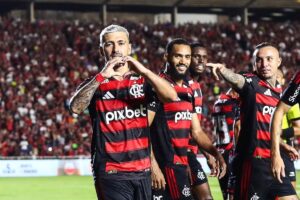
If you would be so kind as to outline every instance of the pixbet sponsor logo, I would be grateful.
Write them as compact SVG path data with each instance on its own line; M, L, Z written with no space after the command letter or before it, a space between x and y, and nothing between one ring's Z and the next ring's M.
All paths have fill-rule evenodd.
M141 117L146 117L146 107L145 107L142 105L140 105L140 108L134 109L130 109L127 107L124 108L124 110L119 110L108 112L105 114L105 118L106 124L108 124L112 121L116 121L120 120L127 119L137 118L143 116Z
M185 112L177 112L175 115L175 123L176 123L180 120L191 120L192 118L192 113L188 110Z
M267 114L272 115L275 109L274 107L266 106L264 106L263 109L263 115Z
M195 107L195 109L196 113L201 114L202 112L202 107L200 106L199 106Z

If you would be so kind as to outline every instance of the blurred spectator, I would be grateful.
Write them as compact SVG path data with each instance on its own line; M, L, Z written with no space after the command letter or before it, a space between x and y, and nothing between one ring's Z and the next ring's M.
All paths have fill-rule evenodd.
M103 25L96 23L82 23L77 20L73 22L69 21L63 21L55 22L42 20L32 23L18 19L7 17L3 17L0 23L0 150L1 156L59 156L90 155L90 142L92 130L89 126L85 126L89 121L88 113L84 116L69 115L68 106L72 91L86 78L97 73L104 62L104 58L98 56L98 37ZM131 34L133 47L132 52L135 57L154 71L159 72L163 66L161 59L165 46L174 37L184 37L192 42L201 42L210 49L211 61L225 63L235 71L247 71L251 69L251 53L255 45L263 41L268 41L278 45L283 59L287 81L292 77L300 63L300 35L295 33L300 32L300 23L296 22L276 23L253 23L246 26L237 23L219 24L183 24L176 28L169 23L153 25L139 23L125 22L120 25L127 27ZM202 76L202 84L205 108L202 122L205 132L211 133L212 127L210 115L213 103L220 92L227 90L227 85L223 82L216 82L208 72Z

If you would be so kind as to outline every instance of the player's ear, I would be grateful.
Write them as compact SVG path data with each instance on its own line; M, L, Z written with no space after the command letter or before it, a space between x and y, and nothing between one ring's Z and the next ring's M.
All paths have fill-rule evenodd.
M164 62L167 62L168 60L168 55L169 54L165 53L163 59L164 57Z
M277 67L278 69L280 67L282 62L282 58L280 57L279 56Z
M130 42L128 45L128 55L131 55L132 53L132 44Z
M105 56L104 51L102 47L99 47L99 54L100 56L104 56L104 54Z

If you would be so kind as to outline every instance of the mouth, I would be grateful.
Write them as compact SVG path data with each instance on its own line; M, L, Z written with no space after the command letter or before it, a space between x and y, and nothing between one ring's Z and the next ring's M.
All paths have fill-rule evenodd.
M110 56L113 58L118 57L122 57L124 56L120 53L115 53Z
M205 64L203 63L201 63L197 65L196 64L195 69L202 70L205 68Z
M178 65L177 67L178 71L183 71L183 72L187 70L187 66L185 65Z

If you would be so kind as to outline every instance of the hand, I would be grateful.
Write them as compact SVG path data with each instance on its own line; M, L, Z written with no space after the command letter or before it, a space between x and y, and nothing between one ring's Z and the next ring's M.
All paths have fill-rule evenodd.
M223 157L219 152L219 154L216 159L216 164L217 168L216 172L216 176L220 179L224 177L227 171L227 167Z
M299 159L299 154L297 150L293 147L290 145L283 143L281 143L281 150L283 150L288 156L289 154L290 159L295 160Z
M152 162L151 165L151 176L152 184L152 188L156 190L165 190L165 188L166 182L163 174L161 170L156 162Z
M102 70L101 73L104 78L109 78L113 76L122 76L122 74L116 71L116 67L122 65L124 65L126 61L125 62L125 57L114 57L114 58L108 61Z
M293 147L291 145L287 152L289 156L292 160L298 160L299 159L299 155L298 151Z
M281 176L284 177L285 177L285 166L283 161L280 155L278 154L271 156L271 170L274 178L278 180L281 184L282 183Z
M222 68L226 67L225 66L224 64L216 63L208 63L205 65L211 69L213 74L217 81L218 79L219 81L219 77L218 74Z
M141 75L145 74L148 70L145 66L144 66L137 60L130 56L126 56L124 60L129 63L131 63L131 70Z
M210 176L215 176L213 177L217 176L217 164L215 158L209 154L208 153L207 162L207 163L211 171Z

